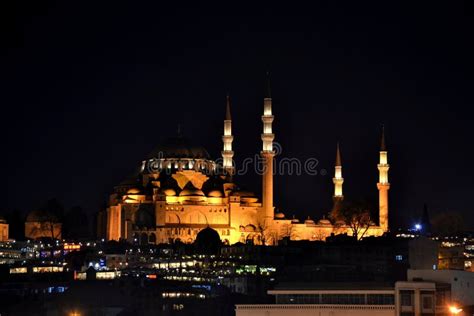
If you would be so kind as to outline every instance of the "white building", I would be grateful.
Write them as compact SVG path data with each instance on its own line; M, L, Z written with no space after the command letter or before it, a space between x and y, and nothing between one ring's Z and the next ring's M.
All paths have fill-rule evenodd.
M303 288L299 285L270 291L267 293L275 296L275 304L240 305L236 305L236 316L257 316L261 315L270 316L290 315L297 316L315 315L322 316L366 316L375 315L379 316L406 315L421 316L435 314L436 284L432 282L398 282L393 286L383 286L372 284L319 284L310 288Z
M460 270L415 270L409 269L407 273L408 280L422 280L432 282L450 284L450 297L446 297L446 300L460 305L461 306L470 306L474 305L474 273L472 272Z

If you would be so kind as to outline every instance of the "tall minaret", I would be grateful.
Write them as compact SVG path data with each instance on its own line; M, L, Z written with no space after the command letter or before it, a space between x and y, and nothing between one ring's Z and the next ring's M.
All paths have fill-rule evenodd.
M340 151L339 142L337 144L336 156L335 167L335 172L333 180L334 186L333 205L333 209L335 210L339 208L342 201L344 197L343 194L343 185L344 179L342 176L342 170L341 155Z
M224 123L224 134L222 137L223 145L223 149L221 153L223 160L223 170L226 175L230 177L234 174L233 158L234 154L232 147L233 138L232 133L231 107L230 96L227 96L226 109L226 113Z
M389 210L388 199L388 191L390 188L390 184L388 178L388 173L389 167L387 155L387 151L385 142L385 138L384 127L382 126L381 146L380 148L378 169L379 171L379 182L377 183L377 187L379 191L379 224L383 231L387 232L389 228L388 215Z
M273 199L273 162L274 156L273 145L274 135L272 131L272 124L274 117L272 114L272 101L270 87L270 80L267 76L267 86L264 101L264 112L262 116L263 128L263 133L261 134L262 144L263 145L261 153L264 165L262 183L262 200L263 214L262 214L268 225L268 221L273 220L274 216Z

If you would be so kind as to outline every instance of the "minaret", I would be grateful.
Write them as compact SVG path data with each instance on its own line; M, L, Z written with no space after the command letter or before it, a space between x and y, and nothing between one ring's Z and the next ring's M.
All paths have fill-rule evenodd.
M344 197L343 194L343 185L344 179L342 176L342 168L341 157L339 143L338 141L337 146L336 155L335 168L335 172L333 180L334 186L333 205L333 209L335 210L339 208L342 201Z
M378 169L379 171L379 182L377 183L377 187L379 191L379 226L384 230L382 231L387 232L389 228L388 217L389 208L388 201L388 191L390 188L390 184L388 178L388 173L389 167L385 139L384 127L382 126L381 146L380 148Z
M272 124L274 117L272 114L272 102L269 77L267 77L267 86L264 101L264 112L262 116L263 128L263 133L261 134L262 144L263 145L261 153L264 165L263 169L262 186L262 200L263 216L267 226L269 221L273 220L274 216L273 199L273 162L274 156L273 145L274 135L272 131Z
M227 96L226 109L226 113L224 123L224 134L222 137L223 145L223 149L221 153L223 160L223 170L225 174L231 178L234 173L233 159L234 153L232 147L233 138L232 133L231 107L230 96Z

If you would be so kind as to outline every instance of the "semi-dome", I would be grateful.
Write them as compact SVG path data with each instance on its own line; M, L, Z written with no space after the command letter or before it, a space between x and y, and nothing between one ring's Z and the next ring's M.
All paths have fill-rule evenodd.
M223 192L219 190L215 189L216 190L213 190L208 193L208 197L223 197Z
M167 189L163 189L163 191L162 191L165 196L176 196L176 191L174 189L170 188L165 188Z
M275 214L275 218L278 219L283 219L285 218L285 214L281 212L279 212Z
M210 159L210 155L204 147L193 144L190 140L181 136L169 138L161 145L155 148L145 159L162 158L180 158L203 159Z
M185 189L180 192L179 196L205 196L203 192L201 190L197 189Z
M136 187L132 187L134 188L129 188L131 189L127 190L127 194L131 194L135 195L143 193L141 192L143 191Z

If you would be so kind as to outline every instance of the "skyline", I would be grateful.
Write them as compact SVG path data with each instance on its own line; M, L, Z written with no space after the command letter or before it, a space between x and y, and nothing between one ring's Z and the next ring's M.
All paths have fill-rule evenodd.
M361 7L339 11L332 6L288 16L276 27L282 9L276 7L251 17L238 10L221 15L209 13L209 19L197 19L190 7L183 11L168 11L158 19L141 8L116 7L117 15L104 17L105 4L92 11L87 25L79 23L88 5L78 8L60 3L44 20L39 9L17 15L15 23L33 17L30 25L23 29L21 45L10 38L2 63L4 67L2 103L9 105L10 115L3 115L2 130L8 152L2 159L8 181L3 184L8 195L2 210L18 208L26 213L51 197L56 197L68 207L80 205L92 216L114 185L126 178L148 153L167 137L176 135L176 125L182 124L184 134L206 148L214 159L219 157L226 93L232 97L235 159L240 161L259 152L265 71L271 70L275 120L275 139L283 148L282 157L317 158L328 176L275 176L275 206L291 216L319 218L331 208L332 180L337 140L341 143L345 196L355 198L367 196L376 201L377 164L380 124L385 124L391 171L390 207L398 224L411 224L410 215L421 215L424 202L428 204L431 216L446 209L461 213L471 229L474 225L469 197L473 189L470 141L472 135L468 110L473 100L469 89L472 84L472 44L468 42L468 14L458 17L458 7L430 7L436 12L446 9L450 19L435 22L435 15L420 26L415 15L400 8L379 17L374 10L367 12ZM260 193L259 176L245 175L238 182ZM370 25L375 19L380 23L376 29ZM121 18L135 22L122 25ZM216 24L225 26L216 30Z

